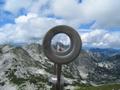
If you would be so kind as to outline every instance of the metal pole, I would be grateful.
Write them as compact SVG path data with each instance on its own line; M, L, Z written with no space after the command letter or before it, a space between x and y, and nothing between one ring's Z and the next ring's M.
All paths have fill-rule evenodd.
M61 73L62 65L58 64L54 64L54 76L55 74L57 79L56 83L53 84L52 89L53 90L63 90L64 87L61 82Z
M57 75L57 65L58 64L54 63L54 75ZM57 82L55 83L53 83L52 90L58 90L56 89L57 85Z
M62 89L61 80L61 65L59 64L57 64L57 85L56 90L61 90Z

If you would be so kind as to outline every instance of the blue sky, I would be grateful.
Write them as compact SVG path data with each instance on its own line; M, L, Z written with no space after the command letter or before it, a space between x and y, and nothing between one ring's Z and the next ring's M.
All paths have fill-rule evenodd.
M57 25L62 25L62 24L71 26L77 30L81 37L83 42L83 46L91 47L108 48L120 48L120 0L69 0L0 0L0 44L14 43L12 44L22 43L41 42L41 40L49 29Z

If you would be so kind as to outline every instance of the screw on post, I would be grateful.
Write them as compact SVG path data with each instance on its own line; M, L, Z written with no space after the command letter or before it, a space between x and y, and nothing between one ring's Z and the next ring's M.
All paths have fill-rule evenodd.
M54 76L50 78L50 82L52 83L52 90L64 90L64 86L65 82L61 75L62 68L62 64L67 64L71 62L77 58L80 53L82 46L82 42L80 36L72 27L64 25L60 25L55 27L54 27L47 32L44 38L43 43L43 49L44 53L48 59L54 63ZM56 43L57 45L52 44L52 40L56 35L61 34L61 33L67 35L69 37L70 41L69 44L70 42L69 48L66 47L68 47L67 43L65 46L59 42ZM59 40L59 38L55 40L55 41ZM63 37L62 35L61 37Z

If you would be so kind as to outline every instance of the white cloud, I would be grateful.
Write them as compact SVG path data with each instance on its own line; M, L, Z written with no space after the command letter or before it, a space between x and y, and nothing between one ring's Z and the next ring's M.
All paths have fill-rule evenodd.
M81 23L84 23L89 22L95 20L96 22L93 26L93 28L101 28L120 27L120 4L120 0L87 0L83 0L83 2L82 3L78 3L78 0L45 0L6 0L5 9L12 12L17 12L20 8L24 8L28 10L30 14L31 13L36 13L40 15L41 16L51 14L55 14L53 15L59 16L63 18L69 22L71 21L73 23L77 23L77 25Z
M0 28L0 44L11 43L30 43L36 41L36 42L43 38L46 32L53 27L57 25L69 25L75 27L76 27L76 24L69 22L69 23L63 19L47 18L49 17L38 16L37 14L33 13L28 13L27 16L19 16L19 17L15 19L15 24L8 24Z
M68 36L65 34L62 33L60 34L55 35L53 39L52 40L52 44L56 44L58 42L62 43L64 45L70 45L71 42L69 36Z
M47 5L49 4L49 0L34 0L30 7L28 8L29 12L34 13L39 13L39 15L42 15L42 10L43 8L47 8L48 10ZM45 13L45 10L44 11Z
M101 30L97 29L96 30L92 30L86 33L82 33L81 36L81 37L83 41L85 46L89 46L103 48L119 48L120 46L120 38L119 40L120 36L119 38L120 34L119 32L109 32L105 30Z
M80 15L80 4L77 3L76 0L53 0L53 3L51 7L52 7L53 13L57 16L62 16L63 18L67 18L71 19L75 18L73 19L80 17L82 13Z
M25 8L28 9L32 3L32 0L6 0L6 2L4 8L4 9L9 11L13 13L17 13L21 8Z
M15 22L17 23L15 24L9 24L1 28L0 29L0 35L1 35L0 39L0 43L10 43L8 42L17 43L22 43L29 42L27 43L31 42L32 39L38 39L43 38L45 33L51 28L57 25L62 25L60 24L64 23L64 20L59 20L51 18L43 17L39 17L35 14L29 13L31 14L29 14L26 16L21 16L17 18L16 18Z
M120 5L118 4L120 4L120 0L107 0L101 1L103 0L84 0L83 5L84 5L83 10L85 11L83 11L85 16L89 18L87 19L91 19L96 20L96 24L93 26L99 28L103 27L101 28L106 27L120 27L120 11L119 13L120 9Z
M58 25L64 24L69 25L66 21L62 19L58 19L43 17L38 16L37 14L30 13L26 16L21 16L15 19L15 23L17 24L7 24L7 25L0 28L0 44L9 43L30 43L37 39L37 41L44 37L45 33L50 29L55 26ZM119 48L120 46L120 40L119 38L120 34L117 30L117 32L112 32L102 29L96 29L94 30L80 30L80 34L82 39L83 45L84 46L100 47L105 48Z
M4 9L9 11L13 13L17 13L21 8L25 8L29 13L28 12L27 16L21 16L16 18L15 21L16 24L10 25L12 24L9 24L1 28L0 29L0 43L4 43L12 41L13 42L28 42L34 38L42 38L47 31L48 30L54 26L58 25L63 24L71 26L76 29L79 29L80 24L83 23L87 23L92 21L94 20L97 22L91 27L95 29L93 30L87 30L87 32L84 32L81 34L84 45L90 45L96 47L120 47L120 43L119 36L120 36L119 32L114 32L106 31L105 28L118 27L120 27L120 4L120 0L83 0L83 2L82 3L78 3L78 0L31 0L6 0L6 5L5 3ZM48 18L47 15L52 15L57 17L61 17L63 19L56 19L55 17L51 18Z
M88 22L94 20L96 21L95 25L92 27L97 28L105 28L116 27L120 27L120 7L119 3L120 5L120 0L103 0L105 1L99 0L83 0L83 3L79 3L75 0L54 0L52 7L53 9L53 13L58 16L61 16L65 18L69 18L70 20L74 19L78 19L80 23L81 22Z

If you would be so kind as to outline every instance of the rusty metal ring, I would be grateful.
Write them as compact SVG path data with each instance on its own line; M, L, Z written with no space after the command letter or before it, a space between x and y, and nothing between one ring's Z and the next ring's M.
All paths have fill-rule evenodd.
M45 36L43 42L43 49L44 53L48 59L55 63L60 64L66 64L74 60L79 54L81 50L82 46L82 42L80 37L78 33L71 27L64 25L61 25L57 26L49 30ZM69 36L70 40L71 40L71 44L69 49L66 51L62 53L55 53L51 46L51 42L54 36L60 33L63 33Z

